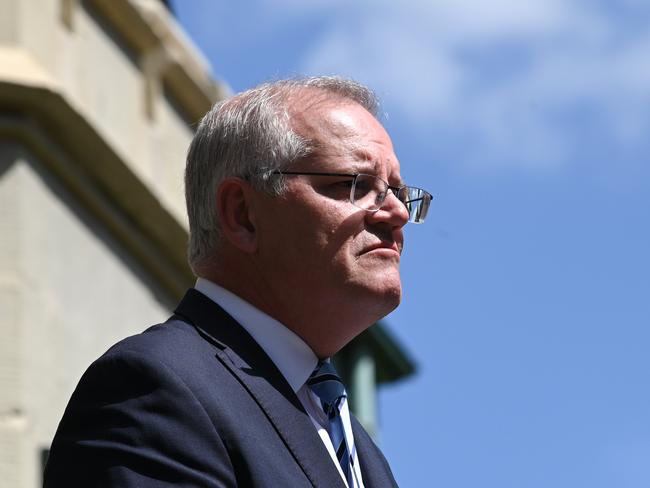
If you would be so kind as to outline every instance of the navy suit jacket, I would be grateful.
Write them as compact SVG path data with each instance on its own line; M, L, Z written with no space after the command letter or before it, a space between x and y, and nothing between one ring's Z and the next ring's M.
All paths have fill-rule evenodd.
M116 344L88 368L72 396L53 441L44 476L44 487L304 487L343 488L344 484L317 432L297 397L271 360L245 330L214 302L195 290L189 290L169 320ZM365 486L375 488L397 486L386 460L357 420L352 418L353 429Z

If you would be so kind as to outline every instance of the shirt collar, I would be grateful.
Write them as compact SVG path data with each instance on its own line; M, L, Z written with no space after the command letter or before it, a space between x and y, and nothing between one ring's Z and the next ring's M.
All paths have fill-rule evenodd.
M199 277L196 282L195 289L214 301L238 322L253 338L262 348L270 358L295 392L301 388L315 368L318 362L317 357L308 345L296 334L281 323L258 309L254 306L228 290L206 279Z

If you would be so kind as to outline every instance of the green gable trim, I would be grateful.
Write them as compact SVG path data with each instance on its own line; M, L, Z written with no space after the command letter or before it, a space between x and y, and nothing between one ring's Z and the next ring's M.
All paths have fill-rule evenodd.
M382 322L378 322L351 341L341 352L341 356L354 357L356 352L365 350L369 352L376 362L376 380L378 384L389 383L403 379L415 373L417 368L414 361Z

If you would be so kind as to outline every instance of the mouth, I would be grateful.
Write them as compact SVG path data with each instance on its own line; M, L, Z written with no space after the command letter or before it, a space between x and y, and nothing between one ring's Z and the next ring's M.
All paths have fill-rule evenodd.
M367 254L371 253L376 254L382 254L395 255L400 256L402 251L402 245L397 242L381 242L367 247L361 254Z

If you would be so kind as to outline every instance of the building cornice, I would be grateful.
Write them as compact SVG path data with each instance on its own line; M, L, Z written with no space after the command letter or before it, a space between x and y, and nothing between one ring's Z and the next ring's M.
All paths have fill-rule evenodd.
M98 219L165 291L171 300L178 300L193 282L193 275L186 260L187 231L161 204L153 194L81 114L74 109L60 93L45 86L30 86L24 83L0 81L0 139L18 142L34 153L45 166L94 217Z
M215 81L208 62L181 29L168 9L157 0L87 0L113 28L137 55L146 76L153 77L152 81L164 84L181 105L190 121L197 121L207 112L213 103L229 95L229 89L224 83Z

